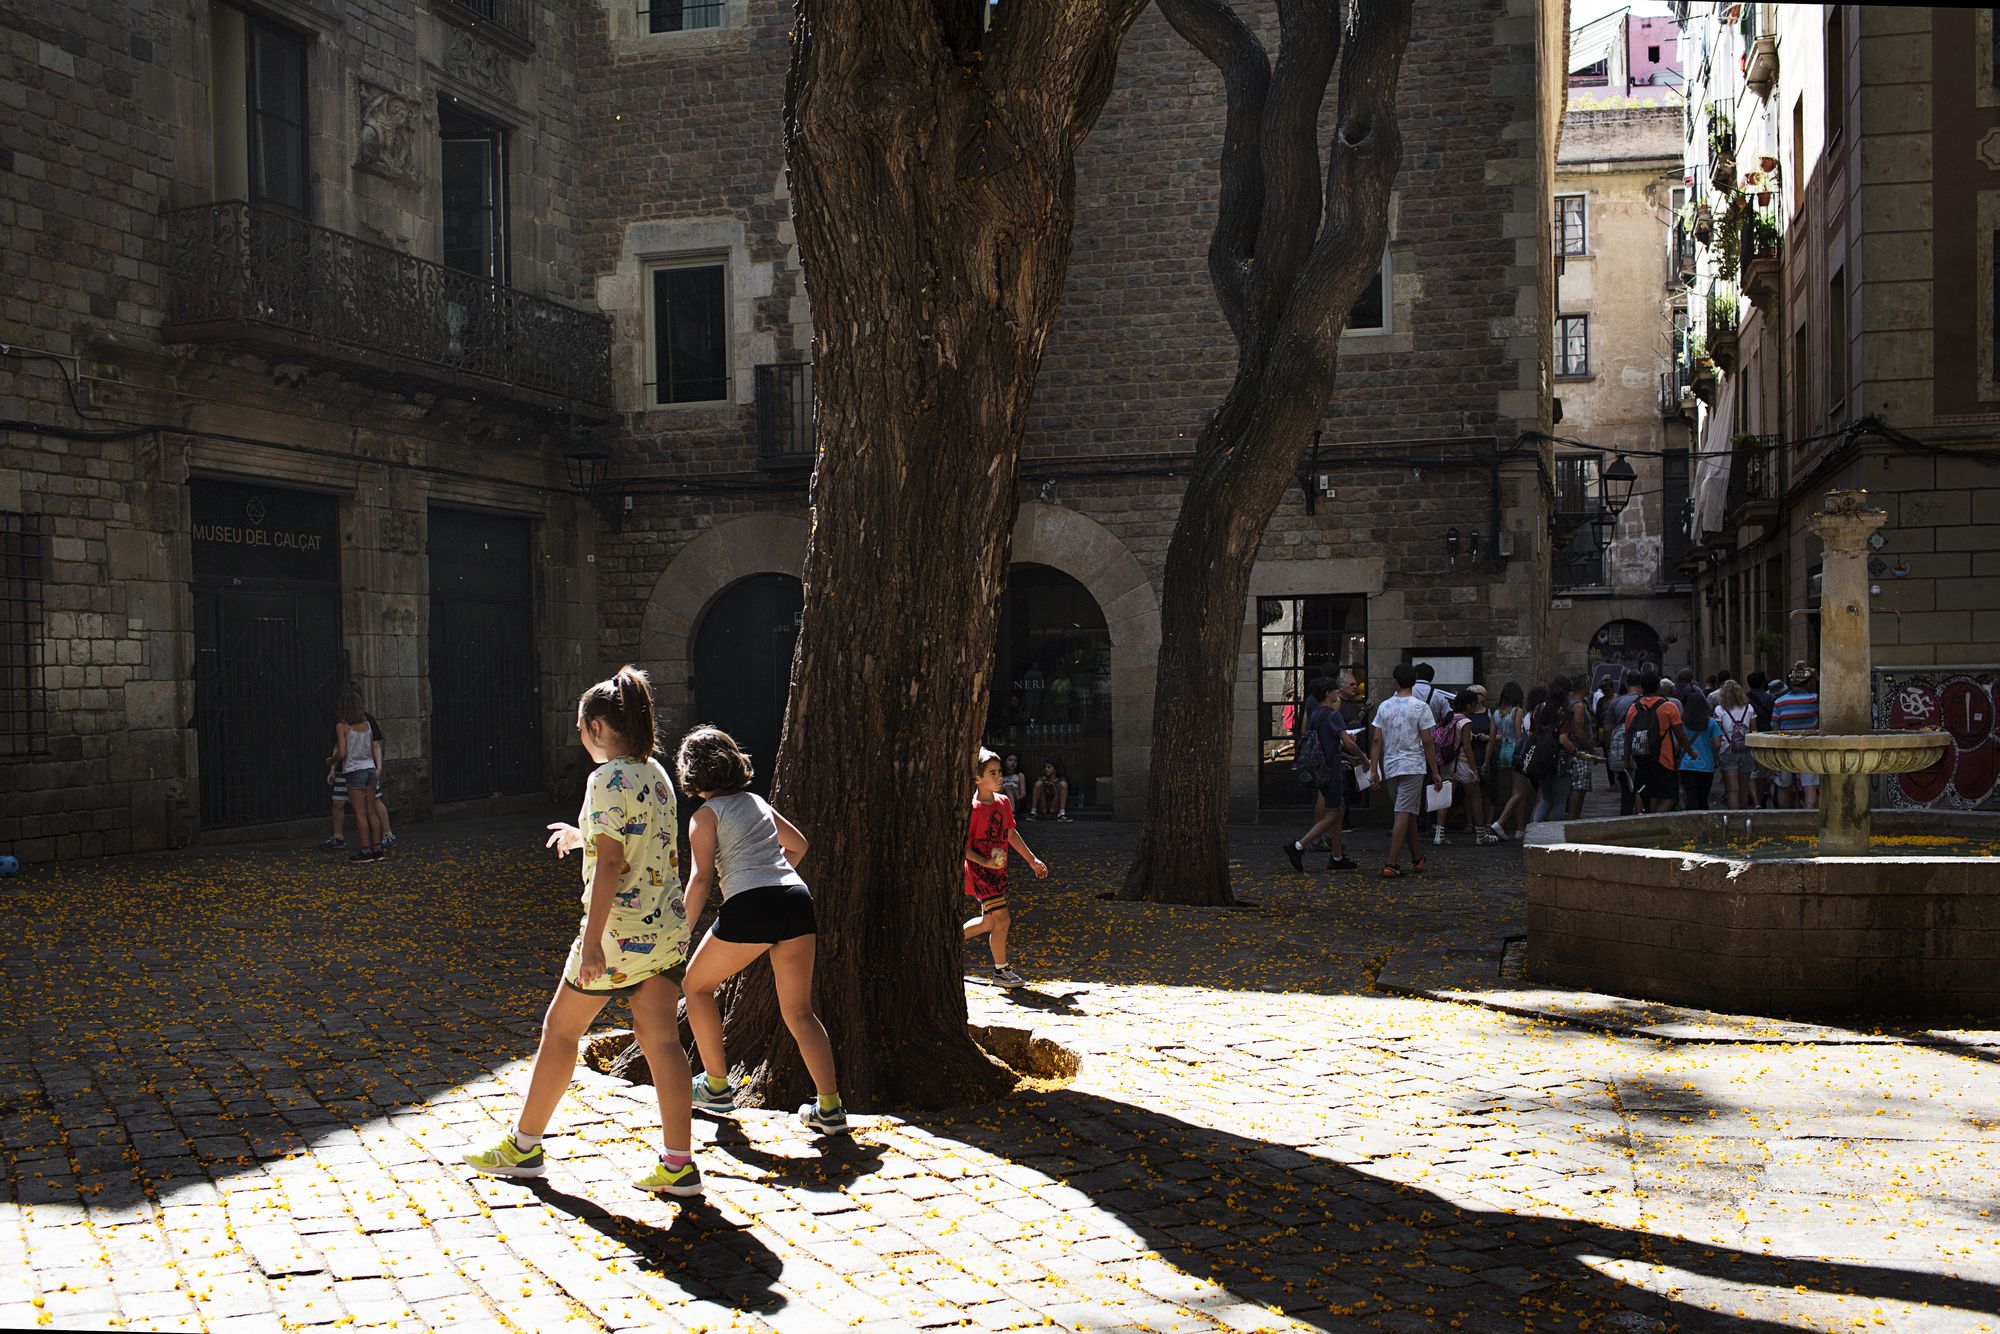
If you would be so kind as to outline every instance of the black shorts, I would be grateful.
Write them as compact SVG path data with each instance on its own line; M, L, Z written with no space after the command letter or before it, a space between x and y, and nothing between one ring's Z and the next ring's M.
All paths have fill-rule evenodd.
M1649 799L1678 799L1681 791L1677 771L1655 761L1636 757L1633 761L1633 777L1636 791L1639 796Z
M806 886L766 886L743 891L723 901L713 932L718 939L733 943L774 944L798 937L816 934L816 920L811 892Z

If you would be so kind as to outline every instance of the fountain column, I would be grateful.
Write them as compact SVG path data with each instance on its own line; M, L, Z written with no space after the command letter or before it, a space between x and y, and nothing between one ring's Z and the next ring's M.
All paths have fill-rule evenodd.
M1812 516L1808 525L1824 541L1820 637L1820 732L1856 737L1871 731L1872 648L1867 540L1886 523L1886 512L1866 507L1866 491L1830 492L1823 511ZM1870 836L1870 778L1867 772L1827 772L1821 776L1819 853L1823 856L1858 856L1866 854Z

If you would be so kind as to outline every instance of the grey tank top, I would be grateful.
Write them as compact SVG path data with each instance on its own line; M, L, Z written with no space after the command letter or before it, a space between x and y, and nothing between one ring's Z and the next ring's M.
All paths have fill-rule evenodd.
M716 814L716 872L720 895L724 902L740 892L761 887L803 886L807 884L786 858L780 844L771 807L760 797L748 791L709 798L705 806Z

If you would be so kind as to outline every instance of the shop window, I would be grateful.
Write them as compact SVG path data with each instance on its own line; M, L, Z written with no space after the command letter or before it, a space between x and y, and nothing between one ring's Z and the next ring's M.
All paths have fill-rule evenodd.
M1331 594L1259 598L1259 670L1260 804L1271 808L1310 804L1313 794L1297 782L1290 768L1295 756L1295 738L1307 686L1319 676L1337 680L1343 671L1353 672L1364 699L1367 691L1367 600L1364 594Z
M1059 569L1024 562L1010 567L995 640L995 664L985 745L1004 755L1015 754L1031 785L1051 762L1069 785L1069 809L1110 809L1112 764L1112 692L1109 631L1101 608L1085 586Z
M0 758L44 753L47 748L47 717L43 675L45 554L38 516L0 511Z
M649 402L656 405L725 401L730 387L728 348L727 287L725 267L719 260L668 263L650 270L650 290Z

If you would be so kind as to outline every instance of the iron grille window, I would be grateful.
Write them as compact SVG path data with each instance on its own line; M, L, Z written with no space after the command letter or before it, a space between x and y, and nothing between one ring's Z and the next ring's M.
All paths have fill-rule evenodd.
M728 397L729 373L727 348L726 285L722 264L700 264L657 268L652 275L652 332L653 402L663 404L722 401Z
M304 216L308 209L306 39L252 15L245 18L248 177L251 202Z
M47 718L43 676L45 554L38 516L0 511L0 756L23 756L44 753L47 748Z
M650 4L642 4L641 14L646 20L649 33L657 33L716 28L722 26L725 0L650 0Z
M506 135L504 129L446 106L440 106L439 128L442 143L443 263L450 268L499 283L508 281Z
M1588 316L1561 316L1557 322L1556 355L1557 366L1556 373L1559 377L1578 378L1586 377L1590 374L1589 353Z
M1555 220L1558 242L1558 253L1565 256L1581 256L1586 254L1585 213L1585 195L1561 195L1556 197L1556 213Z

